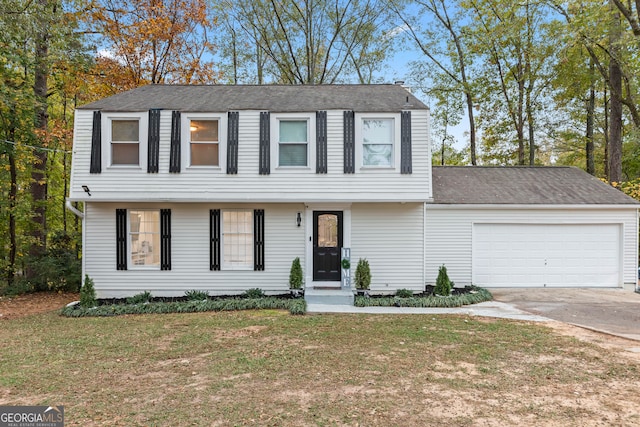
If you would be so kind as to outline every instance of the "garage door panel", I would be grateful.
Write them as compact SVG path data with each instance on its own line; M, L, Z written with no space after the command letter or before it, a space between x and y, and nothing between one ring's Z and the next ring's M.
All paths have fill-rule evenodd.
M620 282L621 258L620 225L616 224L474 224L473 233L473 282L481 286L550 286L562 287L575 286L618 286Z

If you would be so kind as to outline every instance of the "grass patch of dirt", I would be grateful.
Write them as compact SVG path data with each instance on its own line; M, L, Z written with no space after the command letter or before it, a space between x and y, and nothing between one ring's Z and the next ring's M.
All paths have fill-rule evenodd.
M260 425L285 426L315 425L376 426L402 425L473 426L487 425L550 426L640 425L640 361L620 347L605 347L539 324L461 316L403 315L330 315L292 316L281 310L260 311L126 316L102 318L65 318L51 312L6 320L0 332L3 348L0 360L0 405L65 405L66 426Z

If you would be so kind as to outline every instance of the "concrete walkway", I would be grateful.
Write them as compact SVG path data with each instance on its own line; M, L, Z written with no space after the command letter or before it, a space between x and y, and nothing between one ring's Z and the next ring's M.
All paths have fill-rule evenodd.
M516 308L513 305L497 301L489 301L481 303L457 308L423 308L401 307L356 307L348 305L307 304L307 313L352 313L375 314L455 314L501 318L530 321L549 321L551 319L538 315L532 314Z

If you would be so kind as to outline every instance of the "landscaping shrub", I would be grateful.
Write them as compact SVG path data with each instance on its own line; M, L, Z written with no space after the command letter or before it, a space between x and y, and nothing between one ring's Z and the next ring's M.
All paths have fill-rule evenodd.
M439 268L439 272L436 280L435 293L436 295L445 296L449 296L453 287L453 283L449 279L446 267L443 265Z
M409 298L413 297L413 291L406 289L398 289L396 292L395 296L399 298Z
M360 258L356 270L354 279L355 283L356 289L367 290L370 288L371 279L371 275L369 263L366 259Z
M443 298L433 295L417 295L407 298L400 298L397 296L373 296L369 297L359 296L355 297L354 305L357 307L380 306L419 307L434 307L445 308L458 307L492 300L492 295L487 289L471 286L465 288L464 291L457 295L452 295L447 298Z
M205 300L209 298L209 295L207 291L195 290L190 290L185 292L185 296L188 301L198 301Z
M87 274L85 277L84 284L80 290L80 306L88 308L90 307L94 307L97 305L96 294L93 281Z
M255 288L251 288L253 289L249 289L242 294L245 298L262 298L266 296L262 290L263 289Z
M143 292L135 295L126 299L127 303L130 304L139 304L152 302L151 301L153 297L152 294L148 291Z
M289 277L289 285L290 289L298 290L302 288L303 282L303 274L299 256L293 260L292 264Z

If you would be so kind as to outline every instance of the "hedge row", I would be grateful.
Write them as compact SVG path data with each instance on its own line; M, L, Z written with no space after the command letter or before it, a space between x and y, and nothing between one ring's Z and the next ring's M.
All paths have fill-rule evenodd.
M488 290L481 288L475 288L470 293L442 297L433 295L427 296L416 296L405 298L394 296L371 297L361 296L356 296L354 304L357 307L387 306L408 307L450 308L479 303L494 299Z
M68 317L89 317L110 316L130 314L188 313L215 311L229 311L263 309L284 309L295 315L302 315L306 313L306 302L303 298L286 299L271 297L245 298L211 299L196 301L158 302L152 302L136 304L124 304L102 305L94 307L80 307L79 304L62 309L61 314Z

